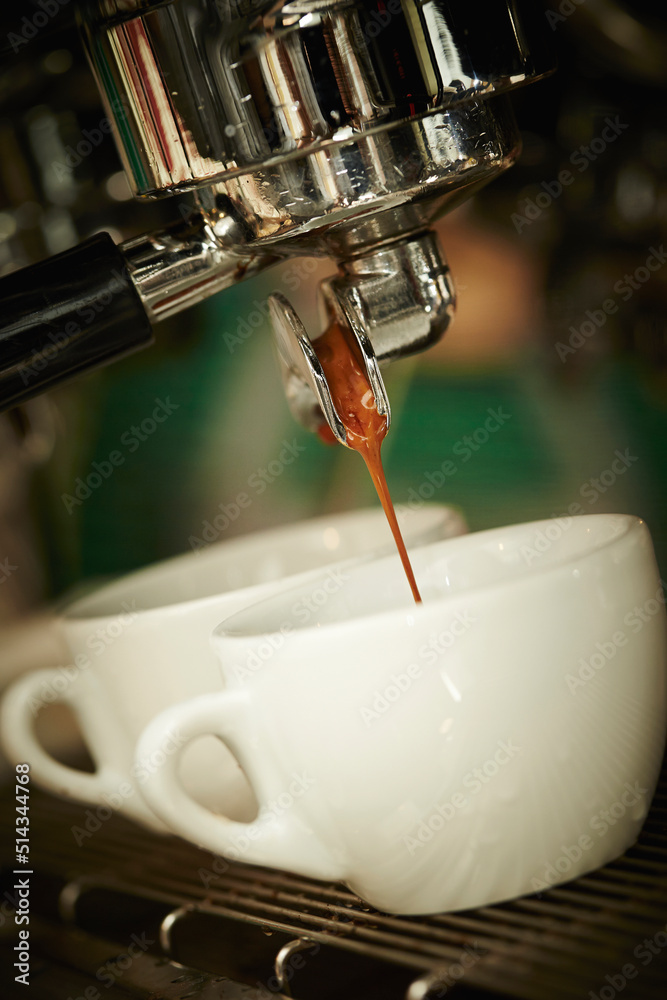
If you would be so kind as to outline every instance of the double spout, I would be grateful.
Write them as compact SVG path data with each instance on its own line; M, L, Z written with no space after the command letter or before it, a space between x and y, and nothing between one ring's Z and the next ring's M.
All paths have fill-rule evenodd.
M454 293L448 269L433 231L427 230L387 243L360 249L356 255L340 261L337 275L321 283L320 292L325 314L347 327L356 339L378 402L383 399L380 412L390 412L379 366L390 361L426 349L443 336L454 310ZM192 304L274 263L280 257L270 254L244 254L229 248L219 234L229 236L232 226L212 226L204 213L195 213L189 221L159 234L142 237L121 245L129 275L152 323L175 314ZM314 371L315 360L311 340L292 306L283 296L273 295L270 300L270 315L278 360L288 403L297 421L315 431L324 417L337 439L345 441L323 375Z

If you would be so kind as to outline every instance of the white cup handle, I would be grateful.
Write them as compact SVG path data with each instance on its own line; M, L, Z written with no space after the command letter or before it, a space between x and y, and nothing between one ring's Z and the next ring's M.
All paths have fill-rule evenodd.
M275 769L261 760L262 749L243 745L249 740L246 722L249 705L248 695L241 691L224 691L205 695L171 707L152 720L142 734L137 746L136 767L148 772L141 786L142 794L151 808L172 831L206 849L236 861L295 871L306 876L323 879L340 879L344 874L309 826L298 817L297 810L289 806L277 816L266 801L282 796L285 787ZM262 789L253 788L260 806L257 818L249 823L235 821L223 815L213 813L190 797L179 778L179 757L186 744L198 736L214 735L223 740L240 761L250 757L257 766L251 769L262 773ZM159 766L146 768L146 761L160 760Z
M59 670L44 669L33 672L16 680L7 690L2 700L1 713L2 739L6 753L15 763L26 762L30 765L31 777L39 784L58 794L91 803L104 803L103 793L116 793L121 777L107 767L101 766L92 774L66 765L56 760L43 748L36 735L34 725L37 713L34 706L43 703L40 694L45 683L55 694L48 704L60 702L70 705L77 715L77 698L74 686L68 684L63 690L56 690L53 681L63 679Z

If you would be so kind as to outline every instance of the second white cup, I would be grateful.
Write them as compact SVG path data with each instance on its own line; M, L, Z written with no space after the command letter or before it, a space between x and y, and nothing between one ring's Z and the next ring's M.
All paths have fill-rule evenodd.
M9 758L30 763L33 781L56 793L107 809L116 809L160 832L167 829L143 800L139 790L164 757L181 750L176 737L143 760L134 761L135 742L154 715L187 698L219 690L220 668L211 645L211 633L225 617L280 589L283 582L296 583L330 564L391 550L393 543L381 508L323 517L233 539L149 567L111 583L67 608L58 625L71 652L71 662L60 667L34 671L12 683L2 704L2 739ZM215 811L221 809L238 820L249 818L256 808L255 797L235 758L219 740L207 736L188 749L181 762L181 778L193 798ZM94 774L66 766L52 757L38 740L33 723L41 706L58 701L67 703L74 712L96 769ZM466 532L462 517L450 508L433 504L399 516L409 549ZM335 568L329 578L335 582Z

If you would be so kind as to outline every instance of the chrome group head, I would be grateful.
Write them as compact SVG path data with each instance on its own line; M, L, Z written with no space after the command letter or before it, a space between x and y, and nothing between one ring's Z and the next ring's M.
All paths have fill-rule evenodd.
M519 138L506 92L551 70L533 0L496 0L473 4L460 0L290 0L96 0L81 7L81 25L91 63L107 105L125 169L136 197L151 198L194 190L196 207L183 222L124 244L129 270L153 320L166 316L289 255L333 257L339 270L321 289L328 309L347 321L376 374L377 401L386 399L377 365L426 348L443 336L453 311L454 297L447 264L429 227L432 221L507 168L519 153ZM298 392L293 391L301 363L292 365L290 396L295 414L310 426L313 406L323 406L307 374ZM285 361L285 331L296 331L298 318L285 299L275 298L271 309L277 340Z

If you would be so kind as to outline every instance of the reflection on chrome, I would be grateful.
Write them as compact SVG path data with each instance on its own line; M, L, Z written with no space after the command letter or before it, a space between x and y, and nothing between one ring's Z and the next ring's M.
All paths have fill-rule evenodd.
M382 361L425 349L444 333L455 302L446 263L429 228L434 218L455 206L514 162L520 143L506 92L552 70L542 47L543 21L531 0L498 0L492 4L470 5L460 0L291 0L97 0L81 8L81 25L90 61L106 104L126 173L137 197L153 197L194 190L197 207L183 222L123 245L130 273L152 319L164 318L288 255L331 256L340 263L338 275L322 287L329 311L340 312Z

